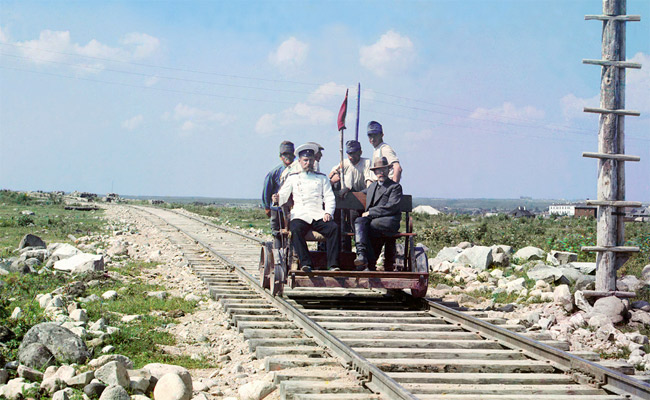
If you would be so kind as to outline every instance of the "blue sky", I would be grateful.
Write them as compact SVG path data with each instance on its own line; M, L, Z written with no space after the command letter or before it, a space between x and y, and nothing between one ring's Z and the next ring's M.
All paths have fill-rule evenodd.
M364 127L371 119L383 123L386 141L394 147L404 168L404 192L423 197L515 198L520 196L575 199L596 197L597 161L581 157L582 151L597 151L598 116L581 112L583 106L599 107L600 67L581 64L582 59L600 59L602 22L584 20L584 15L601 13L602 1L482 1L220 1L118 1L68 2L0 1L0 187L17 190L77 190L104 193L113 190L121 194L259 198L264 175L279 162L276 151L281 140L320 142L325 148L322 169L330 169L340 156L336 116L347 87L355 99L357 81L362 85L359 135L365 155L371 154ZM641 111L642 117L626 117L626 153L641 156L641 162L626 164L627 199L650 202L650 1L628 0L628 14L641 15L642 21L627 23L627 58L643 64L642 70L628 70L626 108ZM352 100L347 122L346 140L354 137L354 108Z

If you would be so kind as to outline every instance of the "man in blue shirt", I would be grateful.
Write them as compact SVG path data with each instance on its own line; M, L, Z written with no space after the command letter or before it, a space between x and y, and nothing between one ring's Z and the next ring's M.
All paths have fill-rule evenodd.
M263 205L267 216L270 217L270 221L271 229L274 240L274 248L281 248L280 225L280 219L277 211L271 209L272 201L271 196L278 192L282 183L280 179L282 172L293 162L295 157L294 150L294 144L289 141L283 141L279 147L281 164L272 169L265 177L262 198Z

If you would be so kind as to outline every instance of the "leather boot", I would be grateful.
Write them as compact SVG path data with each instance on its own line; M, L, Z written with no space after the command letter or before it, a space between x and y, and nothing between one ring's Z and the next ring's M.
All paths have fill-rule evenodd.
M368 224L364 223L365 218L358 218L355 222L355 240L356 244L357 256L354 262L355 266L357 266L357 270L362 270L366 268L368 263L367 253L368 233L369 228Z

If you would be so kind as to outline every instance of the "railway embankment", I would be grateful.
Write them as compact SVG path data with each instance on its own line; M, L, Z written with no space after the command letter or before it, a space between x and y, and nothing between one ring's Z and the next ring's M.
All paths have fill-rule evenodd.
M273 388L272 377L265 370L263 361L255 360L243 338L230 327L227 316L210 296L203 282L193 274L183 254L166 235L124 208L111 206L104 211L102 227L82 236L67 235L64 242L47 242L37 235L52 237L39 228L40 207L31 206L34 222L30 228L37 234L29 234L14 243L15 249L4 252L0 267L0 398L16 399L25 397L66 399L75 398L128 399L222 399L259 398Z
M448 301L456 301L467 308L487 310L495 317L505 318L512 323L525 325L528 331L547 331L556 340L569 342L572 351L593 351L608 359L618 359L619 363L609 362L623 369L636 368L639 373L650 371L650 348L647 343L650 330L650 304L646 300L611 297L601 298L591 298L587 295L595 289L595 262L577 262L577 253L562 251L547 252L537 247L529 246L516 250L507 245L475 246L465 241L456 246L443 248L429 262L434 279L428 293L432 297L441 297ZM620 276L617 282L617 289L622 292L648 293L650 283L650 263L643 270L640 278L633 275Z
M1 304L0 326L0 386L3 396L16 398L24 391L38 393L44 398L70 398L77 394L101 395L120 399L126 393L140 400L154 397L156 385L163 384L156 399L175 393L183 398L223 399L260 398L274 389L273 374L267 372L263 360L256 357L242 336L230 327L230 315L225 314L190 267L186 255L170 238L169 232L162 231L141 215L125 207L111 205L102 212L103 227L91 230L78 229L59 242L41 228L36 209L35 224L25 226L47 242L42 244L16 238L13 243L17 250L3 251L0 269L10 271L0 277ZM617 361L621 371L644 373L649 363L648 330L650 326L650 305L643 300L603 299L593 303L579 294L593 287L593 268L592 263L578 263L570 252L547 252L538 248L514 249L506 245L482 246L461 243L441 250L430 259L432 278L429 295L447 301L456 301L467 308L484 312L487 318L504 319L504 325L523 325L529 333L550 334L554 340L568 342L571 351L593 351ZM69 341L76 344L77 359L62 357L50 351L56 365L35 367L20 358L21 348L34 347L25 337L44 337L50 334L28 335L29 329L53 322L70 332ZM621 277L620 284L642 293L648 288L647 266L640 278ZM279 399L279 389L264 398ZM166 371L176 376L162 379Z

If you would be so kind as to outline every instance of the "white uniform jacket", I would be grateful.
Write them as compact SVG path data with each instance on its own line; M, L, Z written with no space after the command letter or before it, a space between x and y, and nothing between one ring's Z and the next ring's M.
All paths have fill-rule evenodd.
M293 193L293 200L294 204L291 213L291 219L300 219L310 224L315 220L319 220L323 218L326 213L333 216L335 211L336 203L335 197L329 180L327 176L321 173L312 171L307 172L303 171L302 172L290 174L286 179L279 191L279 205L285 205Z
M290 174L302 172L302 167L299 162L299 160L297 157L291 164L282 171L280 178L280 182L283 183L287 178ZM320 173L320 169L319 162L315 160L314 163L314 170Z

